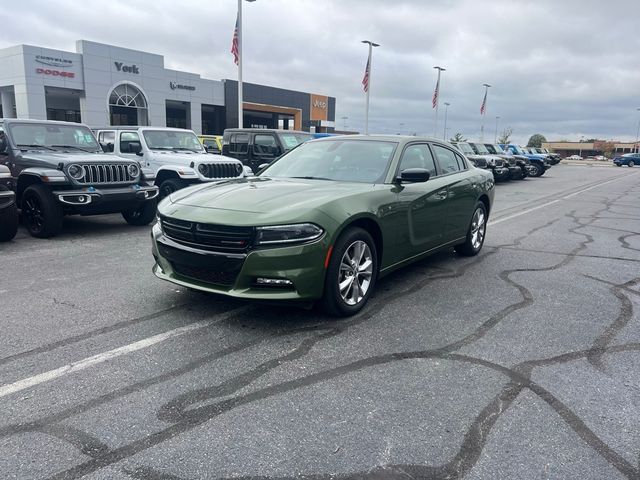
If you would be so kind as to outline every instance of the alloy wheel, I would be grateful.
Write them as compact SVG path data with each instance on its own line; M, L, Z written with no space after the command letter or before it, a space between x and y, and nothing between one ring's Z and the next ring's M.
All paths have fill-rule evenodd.
M371 281L373 273L373 260L371 250L368 244L361 240L357 240L348 247L342 257L338 274L338 282L341 298L347 304L353 306L361 302L366 295L371 285Z
M25 199L23 210L24 216L30 230L38 232L42 230L44 225L44 216L42 211L42 207L38 198L32 195Z
M479 249L482 245L486 230L486 218L484 213L481 208L477 208L472 219L471 230L471 241L472 245L475 250Z

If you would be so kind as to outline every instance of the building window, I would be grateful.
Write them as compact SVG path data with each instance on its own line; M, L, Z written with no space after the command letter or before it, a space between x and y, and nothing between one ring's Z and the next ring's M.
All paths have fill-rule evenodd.
M148 125L148 112L147 101L143 93L134 85L127 83L123 83L115 87L111 92L109 96L109 105L111 125L139 125L144 126Z

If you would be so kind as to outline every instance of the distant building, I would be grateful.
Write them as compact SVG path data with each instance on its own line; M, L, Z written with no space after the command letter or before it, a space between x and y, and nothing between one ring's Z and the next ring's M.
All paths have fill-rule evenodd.
M585 157L603 155L603 143L614 143L614 154L621 154L634 152L638 149L638 144L634 142L620 142L612 141L608 142L602 141L594 142L546 142L542 144L542 148L547 148L550 152L559 153L564 158L573 155L578 155Z

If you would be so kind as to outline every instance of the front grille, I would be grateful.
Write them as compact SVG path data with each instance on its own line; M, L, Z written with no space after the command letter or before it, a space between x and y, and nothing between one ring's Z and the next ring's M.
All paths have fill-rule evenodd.
M509 165L513 167L514 166L516 166L516 160L513 158L509 158L508 161Z
M495 159L495 166L499 167L503 167L504 165L504 160L502 159Z
M238 272L234 271L216 271L209 268L193 266L172 262L172 267L174 271L180 275L204 282L222 286L232 286L234 283Z
M214 163L204 163L200 164L198 169L202 175L208 178L235 178L241 176L243 173L243 166L239 163L223 163L218 162Z
M476 167L482 168L486 168L487 166L487 162L485 159L481 158L477 159L476 158L475 163Z
M78 183L91 185L96 184L112 184L116 183L121 184L134 182L136 179L129 174L128 169L128 165L124 164L93 164L82 166L85 174L83 179L79 180Z
M176 219L163 217L161 220L161 226L164 233L167 237L179 243L196 246L202 248L213 251L239 253L246 252L252 244L254 236L254 227L238 227L192 222Z

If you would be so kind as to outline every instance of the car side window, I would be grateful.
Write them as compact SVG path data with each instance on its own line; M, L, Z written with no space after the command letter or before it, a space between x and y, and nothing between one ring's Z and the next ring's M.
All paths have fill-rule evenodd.
M459 155L456 153L455 155L459 165L461 171L467 169L467 164L463 157L460 155Z
M419 145L412 145L406 148L402 155L402 157L400 161L399 172L412 168L423 168L428 170L431 177L436 176L436 169L433 157L427 144L421 144Z
M232 134L230 138L229 147L229 152L238 154L246 154L248 151L249 134Z
M124 131L126 132L121 132L120 137L120 149L121 153L136 153L131 150L131 143L140 143L139 133L135 132L128 132Z
M260 134L256 134L254 138L254 152L258 155L275 156L275 147L277 147L276 138L272 135Z
M453 151L439 145L433 145L434 150L440 170L444 174L454 173L461 170L456 154Z
M115 132L113 131L103 131L99 133L99 143L104 144L111 143L112 145L115 141Z
M3 141L8 142L5 134L4 129L2 125L0 125L0 141L5 140ZM4 151L0 151L0 156L5 156L7 155L7 151L6 150Z

